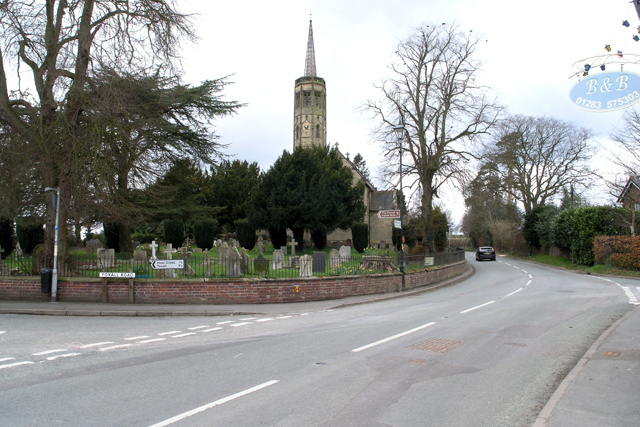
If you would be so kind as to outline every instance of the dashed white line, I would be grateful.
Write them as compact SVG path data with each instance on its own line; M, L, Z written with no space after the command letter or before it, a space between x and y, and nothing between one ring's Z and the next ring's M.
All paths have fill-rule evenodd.
M525 286L529 286L532 282L532 280L529 280Z
M207 404L194 409L150 426L152 427L164 427L182 420L212 408L260 390L270 386L279 382L279 380L273 380L259 385L240 392Z
M220 327L214 327L216 328L212 328L201 331L204 332L210 332L224 329Z
M98 343L93 343L84 345L80 347L80 348L84 349L94 347L106 345L110 344L114 344L114 342L100 342Z
M533 278L531 274L528 274L528 276L531 280Z
M101 351L106 351L123 348L131 347L134 344L125 344L121 345L117 345L108 347L104 347L99 349Z
M285 319L293 317L292 315L286 315L284 316L279 316L275 318L277 319Z
M240 322L242 323L231 324L228 326L235 327L243 326L247 325L252 324L252 322Z
M181 331L179 331L175 330L177 331L172 331L160 333L156 334L159 336L171 335L181 333Z
M11 360L15 360L15 358L11 357L6 357L8 358L4 358L0 359L0 363L3 362Z
M522 270L525 274L529 274L528 271L527 271L523 269Z
M33 356L41 356L55 353L59 353L69 351L66 349L57 349L53 350L49 350L35 353L32 353Z
M143 339L150 338L150 336L137 336L133 337L125 338L125 341L130 341Z
M139 344L143 344L155 342L164 341L167 339L165 338L154 338L156 339L152 339L146 340L138 341Z
M506 295L508 297L513 295L525 289L523 288L521 288L513 292Z
M251 317L247 318L239 319L242 321L246 321L258 319L255 317Z
M15 367L24 365L33 364L34 364L34 362L28 361L23 361L25 362L20 362L4 365L0 365L0 369L3 369Z
M223 325L227 324L234 323L233 321L222 321L224 322L219 322L215 324L217 325Z
M390 341L407 335L436 324L436 322L432 322L418 327L384 339L375 342L352 350L352 352L359 352L373 347Z
M185 333L177 335L173 335L172 338L179 338L194 335L196 335L196 332L188 332L190 333Z
M497 301L492 301L485 303L475 307L473 307L464 311L460 312L460 314L464 314L480 308L487 306L496 302Z
M256 322L266 322L276 320L273 318L264 318L256 320Z
M210 327L207 325L204 325L200 326L188 328L188 330L197 330L204 329Z
M4 334L8 331L0 331L0 334Z
M59 358L64 358L77 356L82 354L80 353L67 353L63 354L49 357L48 356L47 360L52 361Z

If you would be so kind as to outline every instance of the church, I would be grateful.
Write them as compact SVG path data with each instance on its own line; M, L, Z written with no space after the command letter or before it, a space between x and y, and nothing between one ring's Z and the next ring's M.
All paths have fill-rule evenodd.
M295 81L294 104L293 148L319 146L327 147L327 93L325 80L317 75L313 34L312 21L310 20L305 64L304 75ZM356 170L356 166L340 152L343 163L350 168L353 174L353 186L362 181L365 187L363 201L367 209L363 220L369 227L369 245L376 245L383 241L390 245L392 239L393 219L379 217L379 211L398 210L396 191L378 191L372 183ZM352 239L351 230L337 230L326 236L329 244L335 241L344 241Z

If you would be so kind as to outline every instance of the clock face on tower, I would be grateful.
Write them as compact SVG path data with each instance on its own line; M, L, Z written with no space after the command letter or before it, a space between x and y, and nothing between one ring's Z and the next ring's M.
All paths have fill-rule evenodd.
M310 123L306 122L304 123L303 124L303 136L310 136L311 131L310 130L311 128Z

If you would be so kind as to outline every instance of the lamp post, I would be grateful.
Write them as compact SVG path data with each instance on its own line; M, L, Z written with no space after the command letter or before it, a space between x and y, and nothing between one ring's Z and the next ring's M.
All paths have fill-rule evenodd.
M403 232L403 209L404 201L402 180L403 174L403 168L402 164L403 156L403 142L405 134L405 128L401 123L393 128L399 143L399 159L400 167L399 172L400 176L400 180L399 184L400 188L400 236L401 248L399 265L402 276L402 291L405 291L405 270L404 272L405 264L404 239Z
M58 251L58 240L59 220L60 188L55 188L47 187L44 192L53 192L52 196L53 200L53 205L55 213L55 222L54 245L53 265L52 278L52 283L51 302L56 302L57 298L58 270L57 271Z

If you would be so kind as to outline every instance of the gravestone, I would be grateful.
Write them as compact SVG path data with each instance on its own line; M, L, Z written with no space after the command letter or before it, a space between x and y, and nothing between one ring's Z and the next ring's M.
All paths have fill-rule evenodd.
M300 258L300 277L309 277L313 275L313 258L309 255L305 255Z
M289 260L290 266L291 269L295 269L299 267L299 257L297 256L291 256Z
M280 249L285 256L287 256L288 253L287 250L288 249L287 246L281 246Z
M16 246L14 251L15 257L15 259L17 262L22 255L23 254L19 243L16 243Z
M250 272L250 259L248 254L245 248L242 248L239 250L239 254L241 258L241 270L242 274L246 274Z
M343 244L339 241L334 241L333 240L332 245L335 250L339 250L339 249L342 245Z
M280 250L275 250L273 254L273 258L272 267L273 270L276 270L284 268L285 264L285 258L284 253Z
M259 239L257 243L257 245L259 253L264 253L265 248L265 244L261 237L259 237Z
M113 268L115 265L115 249L109 249L99 248L97 251L98 264L99 268Z
M151 259L152 261L157 259L156 254L156 249L159 247L157 243L156 243L154 239L151 244L148 246L150 247L152 251L152 255Z
M324 273L326 270L326 253L324 252L313 252L313 260L312 264L314 273Z
M381 240L379 244L379 249L385 250L387 249L387 245L385 241L383 240Z
M263 253L259 253L255 260L254 261L254 273L259 276L263 277L268 275L269 269L269 261L265 256Z
M98 251L96 250L102 247L102 243L99 240L95 239L91 239L86 242L86 245L87 249L90 245L92 248L92 254L96 252Z
M237 240L232 238L231 240L230 238L229 246L232 247L238 247L238 245Z
M226 259L231 253L231 249L227 243L223 242L221 246L219 247L218 252L219 264L223 265L226 263Z
M185 249L187 248L183 248L182 253L184 261L184 265L183 272L184 275L191 276L195 275L195 273L193 269L189 264L189 259L191 255L192 254Z
M160 272L159 277L164 278L175 278L178 276L177 275L173 269L161 269ZM166 255L167 259L171 261L173 254L177 252L177 250L173 248L171 243L168 243L166 247L163 251Z
M211 277L212 275L212 264L214 263L214 259L209 257L207 252L203 261L203 264L206 268L206 277Z
M291 256L295 256L295 253L296 245L299 243L294 240L296 239L292 239L292 241L287 245L291 245Z
M201 248L194 248L193 251L193 253L202 253L203 251L203 249Z
M226 264L225 262L226 269L226 273L228 277L235 277L233 278L241 277L242 273L241 266L241 257L239 253L235 247L234 247L229 255L226 259Z
M133 257L134 262L148 262L147 253L145 250L134 250Z
M329 267L331 268L335 268L341 265L341 259L339 251L335 249L332 249L329 254Z
M349 246L341 246L339 252L342 262L349 261L351 260L351 247Z

